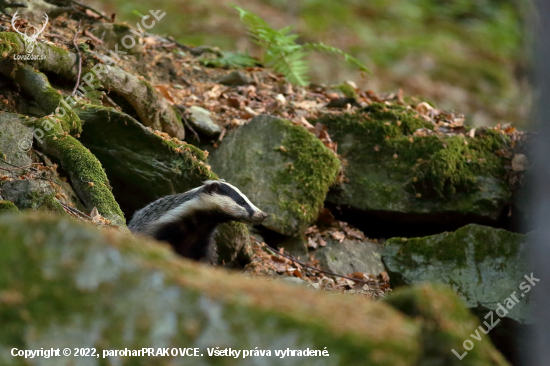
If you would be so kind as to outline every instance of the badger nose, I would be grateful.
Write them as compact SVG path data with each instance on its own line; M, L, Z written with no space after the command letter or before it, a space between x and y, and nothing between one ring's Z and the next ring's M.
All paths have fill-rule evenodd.
M263 212L261 212L260 217L260 218L262 221L266 219L268 215L267 213Z

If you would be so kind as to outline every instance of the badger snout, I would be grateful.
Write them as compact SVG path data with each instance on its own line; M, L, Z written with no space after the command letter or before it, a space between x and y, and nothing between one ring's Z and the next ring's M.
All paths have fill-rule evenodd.
M255 212L252 216L254 223L260 223L264 221L267 218L268 214L262 211L257 211L259 212Z

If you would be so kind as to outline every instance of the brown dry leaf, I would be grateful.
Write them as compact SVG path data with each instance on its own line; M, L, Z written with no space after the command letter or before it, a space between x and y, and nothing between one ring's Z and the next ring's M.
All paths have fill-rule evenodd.
M273 265L273 269L274 267L275 271L280 273L288 271L287 270L287 265L283 263L279 262L274 262Z
M155 85L155 87L171 104L175 104L175 102L170 92L169 88L165 85Z
M150 37L145 37L144 36L143 41L145 45L153 46L157 44L158 43L156 37L152 37L148 36Z
M305 233L306 235L314 233L319 233L319 231L316 225L314 225L306 229Z
M429 112L433 110L433 107L427 103L425 102L421 102L423 103L418 104L415 109L418 112L422 115L427 116Z
M102 17L94 12L88 9L86 9L85 12L86 16L91 17L89 18L93 18L97 20L103 19L102 18Z
M308 240L308 247L315 249L319 246L318 245L314 238L313 237L309 237Z
M507 134L514 134L512 133L516 132L516 128L511 126L507 126L504 131Z
M331 235L333 239L340 241L338 242L343 242L345 239L345 234L339 231L334 231L329 234Z

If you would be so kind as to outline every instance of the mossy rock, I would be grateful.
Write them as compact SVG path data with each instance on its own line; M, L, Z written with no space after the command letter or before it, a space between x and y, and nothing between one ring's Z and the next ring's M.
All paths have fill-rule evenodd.
M38 209L45 209L62 213L64 213L63 208L55 198L55 191L48 181L42 180L29 180L15 179L10 181L0 182L0 190L4 198L12 202L17 208L22 210L27 209L37 210Z
M4 200L0 200L0 214L10 212L17 212L19 211L17 207L13 202Z
M527 281L525 276L531 274L527 261L526 245L527 236L489 227L472 224L461 228L459 230L421 238L391 238L385 243L382 259L390 278L392 286L419 283L424 281L441 282L450 285L466 303L468 307L482 312L495 311L500 305L513 305L507 301L515 289L519 302L507 311L506 316L521 323L531 322L529 293L523 293L520 284Z
M427 122L412 109L399 106L388 106L381 104L373 104L362 111L355 113L325 115L316 121L326 125L332 139L338 143L338 152L345 161L345 182L336 189L330 192L326 200L332 203L363 211L379 212L429 216L434 221L449 221L449 217L468 217L470 222L474 219L496 222L506 204L510 203L512 193L505 179L505 165L510 162L498 154L499 150L508 149L510 141L507 136L490 129L478 131L474 138L457 135L442 135L414 136L414 132L419 129L433 130L434 126Z
M1 364L7 366L28 364L26 358L10 356L9 349L94 348L100 355L96 362L100 365L172 365L185 363L207 365L241 365L245 362L260 362L249 357L208 357L207 348L246 350L270 350L272 356L261 357L262 363L280 365L282 359L274 355L275 350L327 349L328 357L287 357L285 362L298 365L318 363L329 365L414 366L421 356L419 327L415 322L386 304L349 296L331 296L325 293L280 283L260 281L179 258L158 243L136 238L113 229L101 230L68 218L59 218L34 214L3 215L0 224L0 302L0 350ZM135 350L144 348L198 347L200 356L196 358L166 357L111 357L103 359L103 350L126 349ZM70 356L67 362L79 363L80 358Z
M501 354L494 348L489 337L478 326L487 332L487 327L480 324L479 320L467 310L463 301L449 287L442 284L431 284L425 283L405 288L400 288L385 298L384 302L392 306L420 324L422 331L422 341L423 354L419 365L439 365L452 366L473 365L497 365L504 366L508 364ZM471 343L475 346L470 350L464 349L464 344L469 348ZM471 334L479 339L472 338Z
M79 140L98 158L105 170L112 186L115 197L127 215L155 200L164 196L183 192L201 185L203 181L218 178L205 164L206 153L189 144L147 128L128 115L109 108L93 107L78 111L80 117L85 123L81 136Z
M340 163L334 154L324 146L322 142L301 126L296 126L286 120L266 115L255 116L248 124L239 128L224 139L219 148L212 153L209 161L214 172L239 188L258 207L269 214L264 224L268 228L283 234L296 236L303 232L317 217L330 185L334 182L340 167Z

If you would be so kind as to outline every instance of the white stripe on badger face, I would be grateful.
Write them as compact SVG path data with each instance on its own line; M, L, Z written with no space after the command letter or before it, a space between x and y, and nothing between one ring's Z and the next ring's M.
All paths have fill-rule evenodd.
M260 209L255 206L238 188L224 181L204 181L205 185L215 182L221 184L226 184L238 193L248 205L253 209L252 216L246 208L238 204L229 196L217 194L199 194L162 215L159 219L150 223L141 230L144 234L152 235L159 227L168 224L178 222L182 217L191 216L196 212L204 211L219 212L223 212L233 219L248 222L258 222L258 214L263 213ZM204 186L200 186L187 192L189 194L194 194Z
M245 195L236 187L224 181L223 184L225 184L229 186L242 196L241 197L245 200L245 202L254 210L252 211L257 212L262 211L257 207L248 199L246 195Z
M203 195L202 200L204 206L213 211L223 212L229 217L235 220L249 220L249 214L246 208L236 203L231 197L215 193L210 195Z

